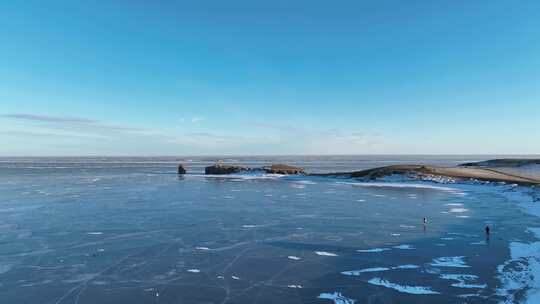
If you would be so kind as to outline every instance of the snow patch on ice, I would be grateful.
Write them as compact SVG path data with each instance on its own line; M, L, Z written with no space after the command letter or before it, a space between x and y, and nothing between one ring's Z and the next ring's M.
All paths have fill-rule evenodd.
M450 187L437 186L429 184L417 183L411 183L405 182L401 183L395 182L335 182L338 184L342 184L355 186L360 187L365 187L388 188L410 188L425 189L429 189L445 191L458 191L458 189Z
M453 257L442 257L434 259L433 260L429 265L435 267L450 267L463 268L467 268L471 266L466 265L465 261L464 260L464 256L455 256Z
M527 243L513 242L510 245L511 259L503 264L497 267L499 280L502 282L502 287L497 289L497 294L506 298L505 303L513 303L517 302L516 295L526 292L526 298L521 303L540 303L540 242ZM533 232L537 239L540 239L540 228L529 228L528 231Z
M334 253L330 252L320 251L315 251L316 254L320 256L326 256L337 257L338 255Z
M469 211L468 209L464 208L452 208L448 211L451 213L461 213Z
M375 272L379 272L386 271L390 270L390 268L384 267L374 267L372 268L367 268L359 270L347 271L345 271L341 272L341 274L349 276L357 276L361 274L362 273Z
M419 266L411 264L407 264L403 265L399 265L394 267L377 267L367 268L359 270L345 271L341 272L341 274L349 276L358 276L362 274L362 273L381 272L385 271L403 269L403 270L410 269L417 269L420 267Z
M388 248L373 248L371 249L364 249L356 250L357 252L366 253L378 253L384 251L391 250Z
M459 288L483 289L487 287L487 284L472 284L468 282L475 281L478 279L478 276L470 274L441 274L440 277L441 279L457 281L457 283L452 283L451 286Z
M439 292L432 290L431 287L419 286L411 286L392 283L387 280L380 278L372 278L367 282L373 285L382 286L393 289L399 292L418 295L423 294L439 294Z
M340 293L339 292L336 292L332 293L322 293L317 297L320 299L324 299L331 300L336 304L354 304L356 301L353 299L348 298L344 296Z
M415 249L415 247L411 245L405 244L401 245L395 246L392 248L403 250L411 250Z

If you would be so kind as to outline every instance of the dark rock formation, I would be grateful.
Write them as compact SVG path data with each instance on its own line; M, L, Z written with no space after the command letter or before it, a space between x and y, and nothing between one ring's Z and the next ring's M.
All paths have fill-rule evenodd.
M211 166L206 167L205 170L205 174L213 174L217 175L230 174L243 172L248 171L250 171L250 169L246 167L240 166L227 165L218 163Z
M186 170L185 166L183 164L179 164L178 167L177 173L180 174L186 174L187 171Z
M263 169L267 172L265 173L280 174L305 174L305 172L303 168L297 167L281 164L274 164L269 167L264 167Z

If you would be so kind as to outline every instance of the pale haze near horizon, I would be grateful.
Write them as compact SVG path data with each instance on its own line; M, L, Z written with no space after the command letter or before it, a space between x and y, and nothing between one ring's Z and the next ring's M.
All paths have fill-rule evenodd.
M0 156L119 155L428 154L540 154L540 2L536 1L406 1L229 1L173 1L166 3L135 1L101 1L97 3L78 3L71 1L15 1L0 5L0 140Z

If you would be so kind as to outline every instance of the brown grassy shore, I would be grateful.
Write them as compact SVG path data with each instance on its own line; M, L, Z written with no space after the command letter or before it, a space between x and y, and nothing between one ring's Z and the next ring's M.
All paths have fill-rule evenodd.
M513 183L523 185L540 185L540 180L498 171L496 169L486 168L460 166L456 167L443 167L427 165L416 165L394 165L358 171L348 172L342 172L322 174L312 174L318 176L339 176L355 178L375 179L391 175L402 175L422 179L445 178L449 178L457 180L469 180L471 179L483 181L500 182Z

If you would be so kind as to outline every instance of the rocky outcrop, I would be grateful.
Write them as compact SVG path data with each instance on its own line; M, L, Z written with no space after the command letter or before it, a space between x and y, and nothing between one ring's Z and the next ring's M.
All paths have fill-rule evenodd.
M270 166L266 167L258 168L253 168L242 166L228 165L220 163L217 163L213 165L205 168L205 174L220 175L239 173L252 172L264 172L274 174L282 174L286 175L301 174L305 174L304 168L297 167L281 164L274 164Z
M178 166L177 173L180 174L186 174L187 171L184 165L183 164L179 164Z
M205 174L219 175L230 174L238 173L243 172L250 171L251 169L247 167L239 166L227 165L218 163L211 166L205 167Z
M291 166L283 164L274 164L269 167L264 167L263 169L266 173L277 174L283 174L287 175L298 174L305 174L305 172L303 168Z

